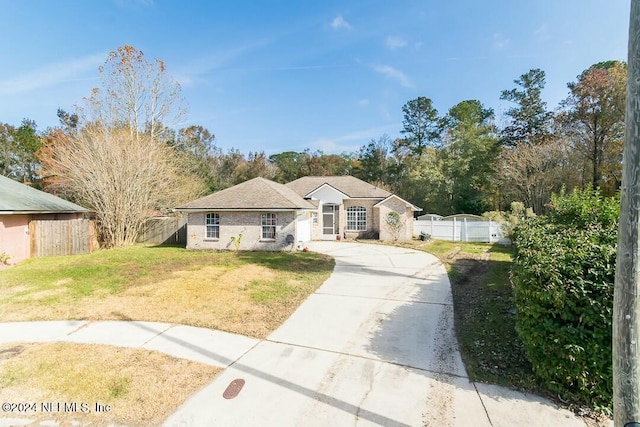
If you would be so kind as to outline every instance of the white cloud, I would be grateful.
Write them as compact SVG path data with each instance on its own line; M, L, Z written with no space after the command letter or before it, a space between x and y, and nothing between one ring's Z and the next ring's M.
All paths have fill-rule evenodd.
M331 24L331 27L336 30L345 29L350 30L348 29L352 29L352 26L345 20L344 19L341 14L336 16L333 20Z
M189 87L208 83L206 76L219 69L232 67L249 54L259 50L273 43L274 39L270 38L259 39L242 45L233 46L224 50L212 50L201 55L188 60L179 65L173 73L175 79L185 87ZM233 67L240 69L242 67Z
M549 30L547 24L545 23L535 30L534 35L538 41L544 41L550 39L549 32Z
M323 137L313 141L308 145L315 149L323 151L325 153L333 153L352 152L357 150L372 139L377 139L382 135L391 132L396 132L402 125L395 123L393 124L365 129L358 130L351 132L332 138Z
M510 42L510 39L504 36L503 34L499 33L494 33L493 36L493 46L498 49L502 49L508 46Z
M325 138L321 138L312 142L311 145L315 150L319 150L325 153L332 153L338 151L340 146L338 144L335 140Z
M97 69L107 58L107 52L100 53L73 59L63 62L53 63L6 80L0 81L0 94L6 95L23 93L72 81L87 80L91 80L97 78ZM94 70L94 77L90 77L84 76L85 72Z
M403 38L396 36L388 36L385 43L388 48L392 50L393 50L407 46L408 42Z
M372 68L377 72L393 79L397 80L403 87L412 88L413 84L409 80L407 76L401 71L397 69L390 66L383 66L377 65Z

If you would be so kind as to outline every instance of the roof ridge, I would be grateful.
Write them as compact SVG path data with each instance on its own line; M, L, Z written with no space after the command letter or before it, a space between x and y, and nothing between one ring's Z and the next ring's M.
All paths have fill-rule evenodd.
M290 202L297 203L301 200L306 200L293 190L285 185L265 178L263 178L267 184Z

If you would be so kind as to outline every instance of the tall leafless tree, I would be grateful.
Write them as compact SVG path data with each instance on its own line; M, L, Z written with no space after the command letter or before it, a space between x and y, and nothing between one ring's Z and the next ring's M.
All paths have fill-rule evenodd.
M112 52L100 70L102 86L93 90L84 107L78 110L75 125L50 132L39 155L43 168L42 173L48 187L92 209L95 213L103 241L109 248L133 244L145 220L196 196L201 188L201 180L189 178L189 169L179 164L184 160L168 142L164 135L169 129L165 126L184 114L180 86L167 75L164 63L160 60L148 61L141 52L130 46L123 46Z

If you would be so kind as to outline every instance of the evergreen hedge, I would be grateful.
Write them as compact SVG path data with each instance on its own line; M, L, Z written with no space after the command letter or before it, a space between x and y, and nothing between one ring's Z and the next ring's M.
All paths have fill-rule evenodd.
M516 228L514 237L515 252L512 273L516 311L516 329L524 344L526 352L535 372L547 387L562 398L585 404L597 410L610 411L612 396L612 367L611 357L613 297L619 204L618 198L602 198L597 191L587 190L553 196L548 215L527 219Z

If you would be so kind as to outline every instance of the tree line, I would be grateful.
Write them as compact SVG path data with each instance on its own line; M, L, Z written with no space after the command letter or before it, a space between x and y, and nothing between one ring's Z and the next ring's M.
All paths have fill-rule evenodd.
M58 109L59 126L39 131L34 121L26 119L18 126L0 123L0 173L90 207L96 213L103 239L112 247L132 243L145 218L168 211L179 203L259 176L285 183L303 176L352 175L390 190L432 214L481 213L492 210L507 210L512 201L520 201L538 213L544 213L552 193L564 189L598 187L604 195L614 194L620 185L626 78L626 63L618 61L600 62L583 71L568 87L568 95L552 112L541 97L545 86L545 72L534 68L513 81L516 87L502 91L499 98L512 103L498 126L494 111L477 100L463 100L441 115L427 96L410 100L402 107L403 119L400 138L394 140L383 134L351 153L327 154L320 151L288 151L267 156L262 150L245 154L235 149L224 152L216 146L214 133L199 125L175 129L171 124L183 121L186 112L179 84L170 77L162 60L150 60L132 46L123 46L111 52L99 70L100 85L72 111Z

